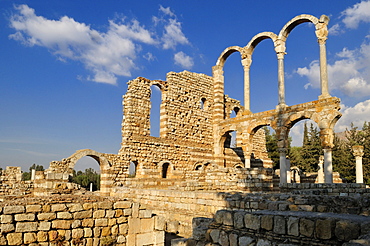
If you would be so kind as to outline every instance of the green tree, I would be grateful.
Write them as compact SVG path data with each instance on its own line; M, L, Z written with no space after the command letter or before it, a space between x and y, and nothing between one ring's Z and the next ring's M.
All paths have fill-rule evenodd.
M268 154L269 158L273 161L273 168L275 169L279 169L279 165L280 157L278 150L277 142L277 138L275 132L271 133L268 127L264 127L265 133L266 147Z
M303 143L301 151L301 162L299 163L300 167L303 171L310 172L316 171L318 166L318 163L320 155L323 155L320 138L319 135L319 130L311 123L309 128L307 131L307 126L305 123L305 128L304 132Z
M22 175L22 179L26 181L29 180L31 180L31 174L33 169L37 171L44 171L44 167L41 165L36 165L35 163L29 168L29 172L23 172Z
M85 172L79 171L76 172L75 170L73 171L72 182L76 183L89 190L90 188L90 183L92 183L93 189L93 191L101 189L100 188L100 176L94 169L90 168L86 169L85 168Z
M348 141L341 139L336 135L335 134L334 141L334 146L332 150L332 155L333 171L338 172L339 172L340 176L340 177L345 179L345 182L354 182L355 180L355 171L352 152L348 143Z

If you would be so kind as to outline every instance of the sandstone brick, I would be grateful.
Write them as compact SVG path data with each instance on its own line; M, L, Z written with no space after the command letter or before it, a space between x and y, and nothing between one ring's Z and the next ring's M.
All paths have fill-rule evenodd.
M112 209L113 207L113 203L108 201L103 201L105 202L98 202L97 204L97 208L100 209Z
M72 214L69 212L58 212L57 214L57 218L60 219L72 219Z
M38 223L36 222L18 222L16 225L16 232L30 232L37 231L38 227Z
M101 234L101 228L99 227L94 227L93 230L93 234L95 238L100 238Z
M40 242L44 242L48 241L48 233L44 231L38 231L37 234L37 241Z
M111 230L111 234L113 235L117 235L119 233L119 229L118 225L114 224L116 225L112 225Z
M104 218L98 218L100 219L95 219L95 226L99 227L103 227L108 225L108 219Z
M84 230L79 228L75 229L72 229L72 238L82 238L84 235Z
M46 204L42 206L42 212L45 213L51 212L51 205L50 204Z
M24 244L28 244L36 242L37 238L36 233L24 233L24 238L23 240Z
M104 218L105 216L105 210L96 210L98 211L94 211L93 216L93 218Z
M73 213L74 219L80 219L91 218L92 216L92 211L90 210L86 211L82 211Z
M0 232L4 234L7 233L11 232L15 230L15 228L14 224L1 224L1 230Z
M75 220L71 223L73 224L71 225L73 229L76 228L80 227L82 223L81 220Z
M139 218L151 218L152 216L152 211L150 210L140 210L139 213Z
M79 203L74 203L76 204L71 204L67 205L69 206L69 211L73 213L74 212L76 212L84 210L83 206Z
M93 208L93 204L91 203L84 203L83 206L84 211L85 210L89 210Z
M112 226L116 224L117 224L117 219L115 218L112 218L108 219L108 226Z
M6 236L7 242L8 240L8 245L20 245L24 242L23 241L22 233L8 233Z
M103 227L101 232L101 236L103 237L107 237L107 236L111 235L111 227Z
M311 220L306 218L301 218L299 224L299 230L301 235L308 237L312 237L314 230L314 221Z
M115 210L116 209L118 208L122 209L131 208L131 202L127 201L122 201L118 202L115 202L113 206Z
M41 205L26 205L26 213L36 213L41 212Z
M166 224L165 217L161 216L156 216L155 219L155 229L158 230L164 231L165 229ZM120 222L120 218L118 218L117 221L117 223L121 224L118 222Z
M116 209L115 212L115 217L119 217L123 216L123 210L121 209Z
M38 220L52 220L56 218L56 214L54 213L41 213L37 215Z
M124 211L124 216L131 216L132 214L132 209L126 209L122 210Z
M66 205L64 204L52 204L51 207L51 211L56 212L62 211L66 211L67 209Z
M52 228L57 229L70 229L71 227L71 225L72 221L70 220L53 220L52 223Z
M4 207L3 212L5 214L13 214L24 213L25 211L25 207L20 205L18 206L8 206Z
M115 215L115 211L113 210L106 210L106 214L105 217L108 218L113 218Z
M154 229L154 218L149 218L151 219L141 219L140 226L141 226L140 231L140 233L144 233L153 231ZM179 224L176 220L177 225L176 232L178 232L178 226ZM169 230L169 232L172 232L172 230Z
M10 223L14 222L13 221L13 216L11 215L1 215L0 218L1 223L5 224Z
M94 223L94 220L92 219L83 219L82 222L82 227L93 227Z
M38 230L41 231L49 231L51 227L51 222L41 221L40 220Z
M15 221L34 221L35 219L35 214L28 213L30 214L15 214Z
M128 217L119 217L118 219L117 217L117 222L118 224L127 223L128 219Z
M84 236L85 238L92 237L93 233L92 234L92 229L90 228L83 228L84 232Z
M55 230L51 230L53 231L48 231L48 237L50 241L52 241L56 240L58 236L58 232Z
M126 235L128 232L128 228L129 228L128 224L120 224L119 227L119 234L122 235Z

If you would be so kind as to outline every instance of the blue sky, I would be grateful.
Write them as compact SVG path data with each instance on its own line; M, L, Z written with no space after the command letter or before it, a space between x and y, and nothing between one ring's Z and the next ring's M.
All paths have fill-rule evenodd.
M201 1L96 1L92 0L66 1L20 1L0 0L0 129L0 167L11 166L21 166L25 170L34 163L48 167L50 161L62 159L69 156L79 149L90 148L100 152L117 153L120 147L122 112L122 96L126 91L128 81L139 76L165 80L166 72L187 70L212 75L211 70L222 51L230 45L245 46L255 34L265 31L278 32L292 18L301 14L310 14L319 18L322 14L330 16L327 52L330 94L342 98L342 117L335 130L343 132L353 121L358 127L370 118L370 1ZM312 25L305 23L295 28L288 38L285 60L286 102L290 105L316 100L320 93L318 75L319 49ZM275 108L277 101L277 61L271 40L265 40L258 45L252 57L251 78L251 108L254 113ZM243 71L238 54L232 54L225 64L225 93L232 97L243 101ZM291 131L295 144L299 144L303 124L298 124Z

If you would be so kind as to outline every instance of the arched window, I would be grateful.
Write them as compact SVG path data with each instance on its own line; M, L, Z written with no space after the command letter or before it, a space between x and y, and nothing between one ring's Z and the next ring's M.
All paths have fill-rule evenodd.
M169 163L164 163L162 166L162 178L167 178L168 175Z
M138 164L135 160L135 162L131 161L130 163L129 170L129 177L136 177L137 165Z
M205 110L207 106L206 102L206 98L201 98L200 103L200 108L201 110Z

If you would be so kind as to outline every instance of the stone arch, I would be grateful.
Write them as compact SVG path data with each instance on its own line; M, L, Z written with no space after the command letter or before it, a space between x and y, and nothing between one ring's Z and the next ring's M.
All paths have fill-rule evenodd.
M244 50L245 53L249 55L252 55L255 48L260 42L266 39L271 39L275 45L276 40L277 42L278 37L275 33L271 32L261 32L253 37L245 47Z
M293 29L297 26L303 23L310 22L314 24L315 26L319 23L319 19L314 16L307 14L301 14L303 15L299 15L293 18L288 22L285 25L281 30L279 33L278 38L280 40L284 42L285 42L288 36Z
M105 155L99 152L89 149L84 149L76 151L73 155L72 155L65 160L69 160L64 163L68 163L67 171L70 176L74 168L77 161L83 157L87 156L92 158L96 160L98 163L100 167L100 173L101 177L100 184L100 192L104 194L108 194L109 193L109 189L111 185L111 178L109 177L111 166L111 164L108 159Z
M158 167L160 172L161 178L168 178L175 169L173 165L170 161L166 160L158 163Z
M239 52L241 55L243 52L243 48L238 46L231 46L227 48L221 53L221 54L217 60L216 65L217 66L222 69L223 69L223 67L227 58L232 54L236 52Z

